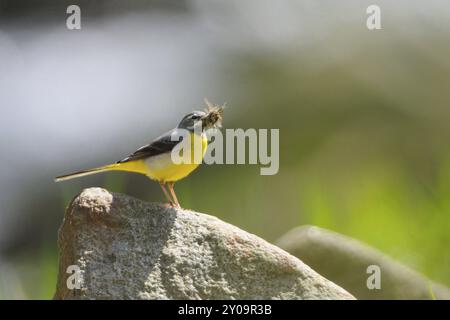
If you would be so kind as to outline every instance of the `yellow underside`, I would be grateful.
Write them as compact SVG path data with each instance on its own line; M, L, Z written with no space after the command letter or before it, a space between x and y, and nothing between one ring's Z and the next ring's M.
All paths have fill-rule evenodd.
M165 182L174 182L184 178L197 168L201 164L193 163L193 157L191 163L187 164L175 164L171 159L170 151L169 153L163 154L149 158L121 163L115 164L110 166L109 169L112 170L134 172L143 174L154 180ZM202 149L201 159L203 159L208 143L206 136L200 136L192 133L190 137L191 145L191 155L194 156L194 143L201 143ZM197 139L202 139L200 141L193 142Z

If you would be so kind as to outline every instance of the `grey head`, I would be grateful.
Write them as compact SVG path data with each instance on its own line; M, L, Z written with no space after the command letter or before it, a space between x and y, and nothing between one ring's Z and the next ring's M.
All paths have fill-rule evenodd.
M194 111L190 113L186 115L185 115L176 128L180 128L185 129L190 131L194 131L194 129L196 129L202 131L202 121L203 119L206 115L206 113L202 111Z

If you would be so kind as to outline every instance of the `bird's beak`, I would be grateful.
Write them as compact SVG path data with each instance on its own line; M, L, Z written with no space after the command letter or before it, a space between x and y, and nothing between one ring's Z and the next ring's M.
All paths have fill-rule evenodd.
M209 122L208 118L209 114L207 112L207 114L202 117L201 116L202 126L203 128L207 128Z

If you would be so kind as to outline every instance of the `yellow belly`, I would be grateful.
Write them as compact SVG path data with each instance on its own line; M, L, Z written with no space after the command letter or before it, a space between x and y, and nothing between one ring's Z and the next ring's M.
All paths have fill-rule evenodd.
M170 152L154 156L145 159L121 163L112 170L128 171L140 173L146 175L151 179L163 182L172 182L177 181L186 177L200 165L196 163L182 164L175 164L172 160ZM204 135L200 136L199 135L191 134L191 154L194 155L194 139L201 139L202 151L202 160L206 151L208 141Z
M199 166L199 164L173 164L170 153L166 153L151 158L146 160L145 162L148 169L147 170L146 175L152 179L157 181L168 182L177 181L187 176Z

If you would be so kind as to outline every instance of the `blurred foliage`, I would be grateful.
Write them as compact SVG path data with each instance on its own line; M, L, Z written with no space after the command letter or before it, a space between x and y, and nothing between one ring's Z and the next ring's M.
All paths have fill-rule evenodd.
M43 249L30 252L22 252L9 261L9 266L6 268L2 265L0 269L3 273L0 277L0 299L52 299L56 288L56 277L58 269L58 264L56 243L44 243Z
M396 38L389 34L370 42L362 36L350 39L343 35L339 40L329 39L330 48L351 46L351 42L357 42L360 50L336 60L336 51L318 52L319 48L310 48L306 51L296 50L287 55L240 57L234 65L238 71L226 73L239 77L226 80L237 85L235 104L239 106L239 119L230 126L280 128L281 142L281 158L280 173L274 177L259 177L254 173L231 182L226 190L233 190L232 184L237 182L232 197L241 198L238 194L245 190L245 197L252 207L238 205L236 211L249 217L235 217L232 221L271 240L291 227L300 224L312 224L331 229L367 242L436 280L450 285L450 254L447 248L450 241L450 189L449 104L450 66L447 59L450 49L444 35L437 33L415 46L400 36Z

